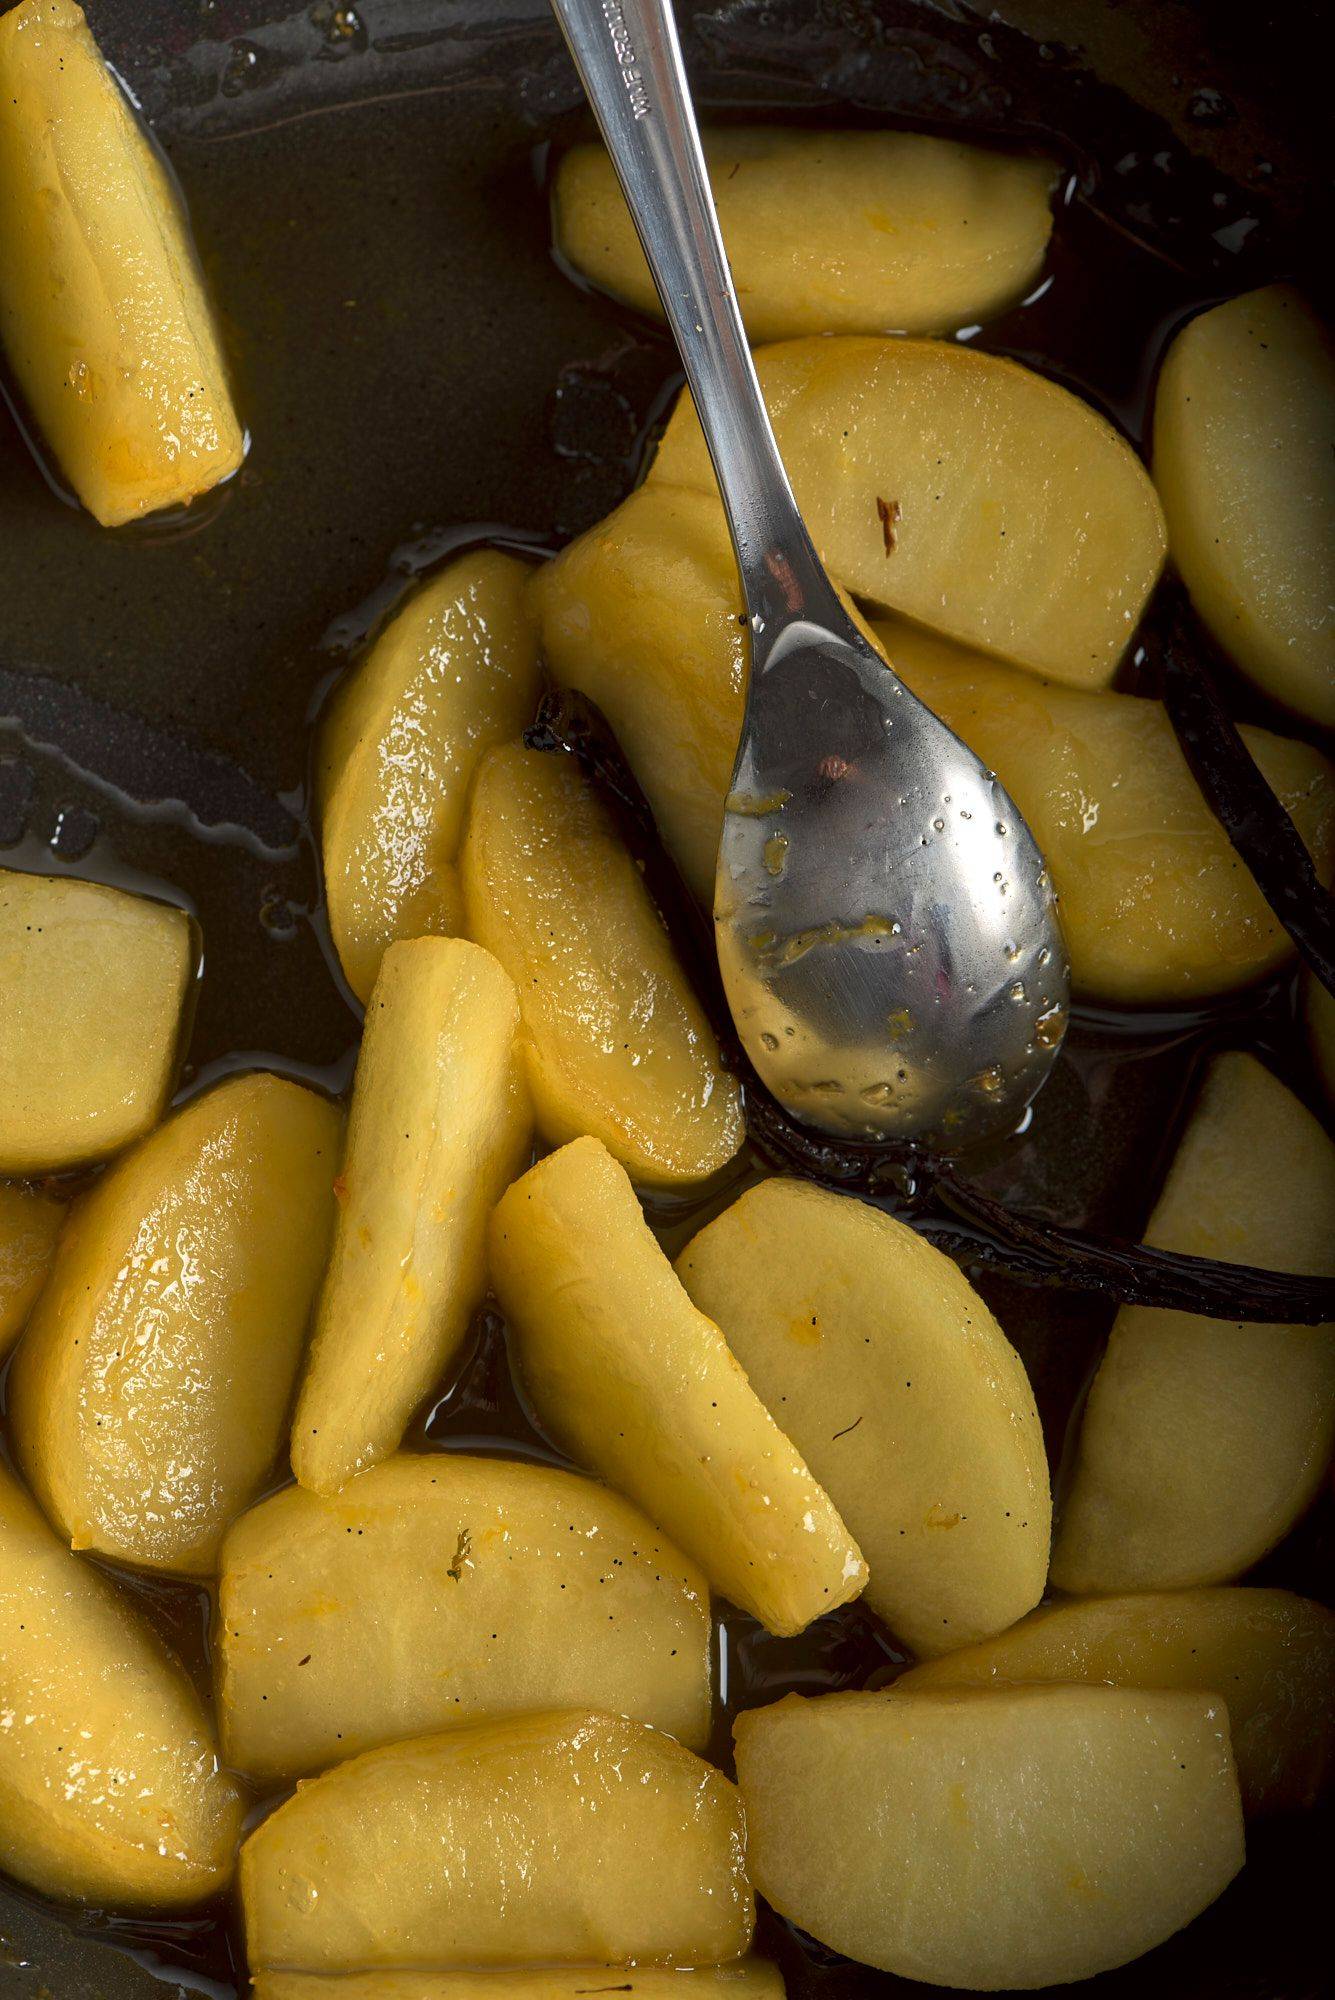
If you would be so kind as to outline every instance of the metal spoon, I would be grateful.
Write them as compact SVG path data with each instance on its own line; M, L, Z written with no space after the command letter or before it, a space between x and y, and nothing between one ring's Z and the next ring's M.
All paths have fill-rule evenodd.
M753 639L749 692L717 866L714 918L720 969L739 1034L763 1082L798 1120L847 1137L925 1141L952 1151L1014 1126L1048 1074L1065 1030L1069 975L1051 884L1033 837L996 777L896 677L850 616L822 567L794 500L764 407L727 268L669 0L552 0L607 144L683 361L728 514Z

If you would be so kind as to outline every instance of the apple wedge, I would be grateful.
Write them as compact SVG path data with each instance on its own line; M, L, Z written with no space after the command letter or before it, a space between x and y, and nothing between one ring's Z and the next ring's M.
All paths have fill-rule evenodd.
M438 1453L393 1456L326 1499L294 1486L270 1497L235 1524L223 1548L214 1646L223 1743L228 1765L266 1783L302 1776L383 1743L482 1717L493 1718L549 1705L594 1707L649 1722L698 1750L706 1745L711 1721L709 1597L704 1578L635 1507L593 1482L547 1466Z
M252 1833L241 1851L241 1884L249 1962L256 1972L293 1966L318 1971L620 1963L698 1964L740 1956L750 1943L755 1912L744 1866L744 1823L735 1788L708 1764L644 1724L593 1713L560 1711L471 1725L375 1750L307 1783Z
M1163 705L1154 699L1041 684L1029 676L898 620L876 625L877 640L902 678L998 775L1026 819L1053 874L1076 990L1118 1004L1170 1004L1213 997L1265 977L1293 957L1292 945L1195 783ZM1240 732L1263 775L1293 818L1325 882L1335 868L1335 771L1318 748L1245 724Z
M704 146L723 237L749 336L753 342L831 333L940 332L983 321L1014 301L1040 270L1052 226L1050 199L1058 173L1052 162L914 132L793 129L773 126L728 126L705 133ZM557 250L588 281L644 312L662 318L662 308L607 153L601 145L574 146L560 160L552 189Z
M716 1589L778 1634L791 1634L860 1593L867 1567L835 1507L757 1396L717 1327L693 1306L646 1223L627 1176L598 1141L585 1137L543 1160L505 1193L491 1221L492 1279L510 1324L518 1364L540 1419L572 1454L632 1497L702 1568Z
M1271 284L1197 315L1175 338L1163 363L1154 407L1154 476L1167 518L1171 552L1200 615L1242 671L1277 702L1328 728L1335 726L1335 624L1331 617L1329 578L1335 534L1335 352L1318 315L1292 286Z
M692 1968L611 1966L442 1972L387 1971L363 1974L327 1975L289 1972L260 1973L251 1989L251 2000L589 2000L589 1996L607 1996L607 2000L784 2000L784 1984L778 1967L756 1957L725 1964Z
M1308 1504L1325 1473L1335 1441L1335 1349L1330 1328L1232 1323L1176 1312L1124 1306L1119 1312L1086 1405L1073 1472L1059 1512L1051 1581L1077 1594L1180 1588L1225 1580L1241 1574L1281 1537ZM1144 1236L1155 1247L1312 1275L1335 1276L1335 1146L1315 1118L1253 1056L1231 1051L1213 1063Z
M410 1417L454 1356L486 1288L485 1232L490 1207L524 1161L529 1141L529 1112L513 1055L517 1010L513 984L489 953L461 939L425 938L390 945L372 994L354 1082L334 1244L292 1429L292 1468L300 1484L327 1494L397 1448Z
M1107 1683L1132 1688L1185 1689L1216 1693L1225 1701L1242 1802L1249 1815L1316 1805L1335 1775L1335 1614L1319 1604L1282 1590L1224 1587L1084 1599L1044 1606L1003 1634L911 1669L894 1683L896 1692L1057 1682Z
M1024 1366L988 1310L954 1263L910 1228L864 1203L796 1180L772 1179L750 1189L695 1236L677 1259L677 1273L695 1305L717 1324L756 1392L838 1507L869 1563L866 1602L917 1655L936 1654L1005 1628L1039 1601L1047 1575L1051 1505L1042 1430Z
M1066 390L1012 361L947 342L841 337L788 341L758 351L755 361L781 452L812 537L836 582L872 606L905 614L942 633L1059 681L1095 689L1109 684L1163 563L1165 531L1155 490L1131 448L1102 417ZM692 403L683 391L649 472L651 481L715 494L717 486Z
M102 57L80 8L70 0L22 0L0 23L0 336L15 380L42 437L85 506L107 527L190 500L234 473L244 456L245 439L231 399L219 341L175 185Z
M736 1766L747 1817L749 1862L756 1887L781 1914L837 1951L903 1978L982 1992L1058 1985L1122 1965L1172 1935L1217 1897L1244 1862L1242 1818L1223 1705L1212 1697L1188 1693L1055 1686L979 1692L855 1693L785 1700L738 1717Z
M30 1188L0 1184L0 1361L6 1355L24 1325L48 1273L66 1210L64 1203Z
M173 1081L182 1012L194 960L189 921L180 909L90 882L0 870L0 1174L35 1175L105 1157L143 1134L160 1116Z
M186 1906L219 1892L229 1880L244 1807L238 1788L219 1771L210 1722L189 1681L107 1578L64 1547L11 1475L0 1467L0 1867L52 1897L153 1909Z
M319 742L322 851L330 929L348 982L363 1003L370 997L386 946L396 940L431 934L458 935L462 930L462 897L456 867L469 783L485 749L518 734L532 718L540 688L536 632L527 599L528 566L495 550L477 550L459 558L409 597L334 697Z
M738 1086L720 1067L717 1044L638 870L606 810L570 758L512 744L488 752L476 776L461 867L470 935L494 954L516 983L522 1021L521 1050L539 1129L553 1146L586 1132L600 1139L641 1185L674 1186L704 1178L730 1161L743 1140Z
M336 1106L309 1089L263 1072L229 1079L192 1100L113 1168L75 1208L64 1231L51 1276L17 1351L10 1379L11 1437L18 1461L49 1518L74 1548L152 1568L211 1577L225 1529L266 1486L280 1454L312 1305L330 1238L341 1119Z

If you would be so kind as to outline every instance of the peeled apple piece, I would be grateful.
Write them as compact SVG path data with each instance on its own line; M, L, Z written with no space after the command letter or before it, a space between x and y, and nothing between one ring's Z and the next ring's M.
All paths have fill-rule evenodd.
M545 658L559 683L585 692L604 713L650 804L658 831L701 906L712 911L716 860L740 727L750 657L735 560L717 495L651 483L635 490L612 514L573 541L536 574L533 586Z
M1024 1366L988 1310L954 1263L910 1228L860 1201L793 1180L772 1179L750 1189L695 1236L677 1259L676 1270L696 1306L716 1322L766 1408L789 1435L857 1538L870 1569L865 1601L917 1655L936 1654L1010 1625L1040 1599L1047 1575L1051 1505L1042 1430Z
M569 757L511 744L488 752L475 781L461 863L469 934L494 954L516 984L521 1017L520 1053L539 1128L553 1146L587 1133L600 1139L641 1185L666 1187L694 1182L725 1166L742 1144L743 1126L738 1085L721 1067L717 1042L642 878L606 808Z
M334 1493L352 1477L396 1450L409 1420L455 1356L486 1290L486 1225L491 1206L524 1161L529 1141L529 1110L513 1052L518 1013L513 983L489 953L462 939L425 938L393 943L386 952L370 1003L355 1075L345 1154L336 1184L338 1211L332 1251L319 1301L310 1353L292 1424L291 1468L300 1484L317 1493Z
M412 593L335 696L321 730L319 750L323 863L331 931L347 980L363 1003L369 999L386 945L396 940L431 934L458 935L463 929L462 896L456 866L471 775L486 748L517 735L533 718L540 684L536 631L527 601L528 567L509 555L484 549L466 554Z
M178 908L92 882L0 870L0 1158L0 1173L21 1176L55 1171L105 1157L138 1137L158 1120L172 1084L183 1006L193 958L189 920Z
M744 1864L745 1829L736 1789L720 1773L669 1738L640 1723L593 1713L563 1710L476 1724L374 1750L306 1784L252 1833L241 1851L240 1878L249 1961L255 1971L300 1966L312 1972L430 1966L439 1969L524 1963L584 1966L632 1961L694 1965L740 1956L750 1944L755 1912Z
M69 483L99 522L109 527L192 499L237 471L246 443L232 402L215 325L176 189L72 0L25 0L0 21L0 335L18 389Z
M1244 1809L1255 1814L1314 1806L1335 1777L1335 1615L1321 1605L1282 1590L1224 1587L1083 1599L1044 1606L1003 1634L911 1669L894 1683L896 1692L1054 1682L1109 1683L1123 1687L1194 1689L1218 1694L1227 1705L1231 1740Z
M930 1984L986 1991L1052 1986L1123 1965L1172 1935L1219 1896L1244 1860L1242 1817L1223 1704L1209 1695L1052 1686L979 1692L834 1694L810 1700L795 1696L742 1714L735 1725L738 1777L747 1816L748 1859L756 1889L784 1916L835 1950L872 1967Z
M821 131L763 127L726 127L704 134L704 147L724 242L749 336L753 342L827 333L940 332L983 321L1014 301L1040 270L1052 226L1050 199L1058 175L1053 163L912 132ZM661 305L610 161L602 145L579 145L560 159L552 193L557 248L582 276L640 310L662 318Z
M1144 697L1043 685L1026 675L897 620L877 624L877 638L901 677L998 775L1031 828L1052 874L1077 993L1118 1004L1167 1004L1213 997L1263 978L1291 959L1294 948L1196 784L1162 703ZM1326 883L1335 869L1335 771L1319 749L1245 724L1240 731L1261 772L1292 817Z
M757 1958L691 1969L606 1966L559 1969L444 1972L386 1972L337 1976L284 1972L263 1973L255 1980L250 2000L588 2000L588 1996L615 1996L615 2000L784 2000L784 1983L777 1967Z
M1155 490L1131 448L1107 422L1077 397L1019 364L952 343L846 336L788 341L757 351L756 365L781 452L812 537L835 581L873 607L899 612L957 640L1064 683L1097 689L1110 683L1162 565L1166 534ZM693 405L683 391L649 472L650 481L715 494L716 484Z
M238 1787L219 1770L209 1719L187 1678L108 1578L65 1548L12 1476L0 1465L0 1771L0 1867L33 1888L56 1898L153 1909L190 1905L220 1892L230 1877L244 1806Z
M552 1704L589 1706L651 1722L696 1749L705 1747L711 1724L709 1596L705 1579L637 1509L602 1485L552 1467L448 1453L394 1456L326 1499L292 1486L264 1501L236 1523L223 1548L215 1645L219 1711L228 1766L269 1782L306 1774L380 1744L482 1716L494 1717Z
M705 1572L715 1589L779 1634L791 1634L860 1593L868 1575L860 1551L829 1498L750 1385L717 1326L693 1306L647 1224L626 1174L598 1142L584 1138L545 1158L506 1192L491 1220L491 1261L494 1286L510 1325L519 1369L541 1421L572 1454L631 1496Z
M76 1549L156 1569L212 1576L224 1531L268 1483L280 1454L309 1319L332 1228L341 1119L338 1108L311 1090L269 1073L225 1080L188 1103L109 1171L75 1207L64 1230L52 1273L20 1345L10 1377L11 1438L17 1459L51 1521Z
M1329 335L1306 300L1290 285L1272 285L1236 298L1197 316L1175 338L1164 362L1154 403L1153 470L1168 524L1171 553L1200 616L1242 672L1279 703L1327 727L1335 726L1335 617L1329 579L1335 552L1335 356Z
M1335 1445L1335 1347L1331 1327L1240 1324L1164 1310L1121 1308L1087 1402L1068 1490L1059 1509L1051 1581L1061 1590L1084 1593L1183 1588L1237 1577L1279 1540L1315 1495ZM1232 1051L1213 1062L1143 1239L1155 1247L1307 1275L1335 1277L1335 1145L1312 1114L1252 1056Z
M65 1204L29 1188L0 1184L0 1361L20 1333L45 1280L65 1213Z

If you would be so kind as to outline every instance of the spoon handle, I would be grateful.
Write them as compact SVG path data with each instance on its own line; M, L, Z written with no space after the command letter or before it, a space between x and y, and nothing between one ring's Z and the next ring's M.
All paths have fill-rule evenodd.
M551 0L607 145L682 358L728 514L747 606L758 636L799 615L840 629L846 621L797 509L761 395L719 230L670 0ZM753 670L761 668L768 645L757 645Z

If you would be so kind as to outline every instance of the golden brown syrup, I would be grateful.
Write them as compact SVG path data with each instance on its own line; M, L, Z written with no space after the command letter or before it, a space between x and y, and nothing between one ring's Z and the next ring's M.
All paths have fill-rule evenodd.
M0 865L81 873L180 902L199 923L204 955L181 1086L185 1096L232 1070L267 1064L337 1093L349 1086L359 1025L325 927L308 777L313 725L331 686L411 584L468 542L498 541L536 559L607 511L633 482L678 379L665 338L569 283L546 255L546 139L478 109L464 160L441 138L442 103L404 99L172 148L227 315L255 452L206 520L151 526L126 543L56 509L21 453L0 454L0 583L12 608L0 670L0 767ZM1285 978L1207 1009L1147 1014L1078 1007L1055 1076L1016 1135L968 1163L979 1185L1042 1218L1135 1236L1200 1065L1215 1047L1245 1042L1317 1102L1295 1021L1294 982ZM1043 279L1023 305L968 338L1054 375L1113 418L1143 449L1153 378L1166 341L1187 312L1235 284L1186 271L1108 219L1068 183ZM783 1641L726 1607L718 1617L716 1757L728 1764L732 1715L779 1694L881 1684L908 1656L856 1604ZM980 1266L973 1274L1031 1371L1054 1466L1059 1466L1113 1306L1085 1293L1036 1289ZM508 1453L562 1464L511 1375L500 1318L484 1311L459 1365L409 1431L409 1447ZM71 1930L116 1944L153 1974L214 1995L245 1985L235 1909L161 1922L94 1911L62 1914ZM210 1593L196 1585L120 1572L120 1580L203 1687L208 1688ZM770 1926L793 1991L845 1995L903 1990ZM650 1203L650 1218L670 1253L763 1169L751 1150L704 1190ZM1265 1577L1320 1595L1329 1590L1330 1499L1264 1564ZM1164 1970L1118 1992L1221 1993L1166 1949ZM445 223L469 239L471 290L434 270ZM258 63L239 45L232 95L247 90ZM1250 1869L1267 1897L1277 1876ZM1137 686L1138 653L1122 681Z

